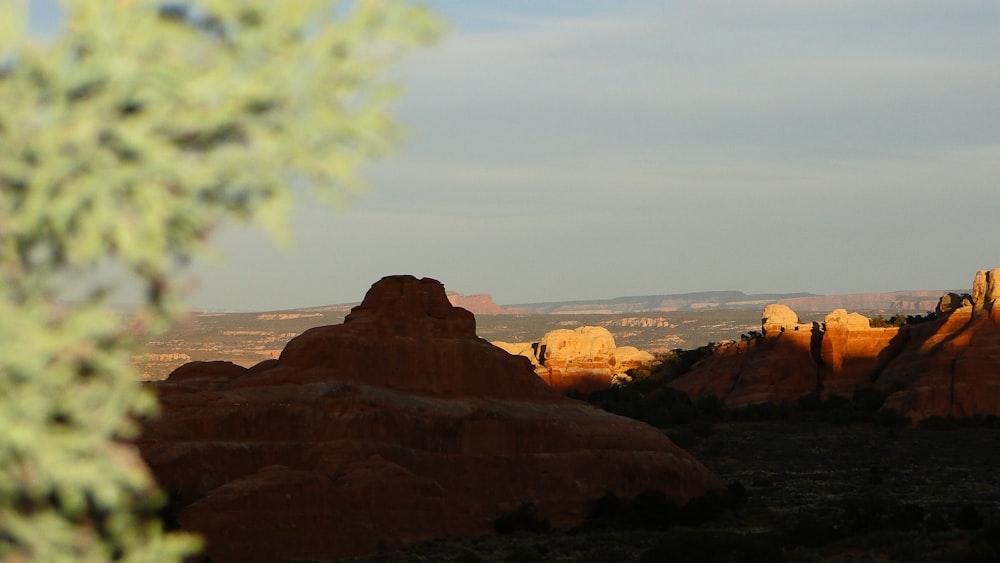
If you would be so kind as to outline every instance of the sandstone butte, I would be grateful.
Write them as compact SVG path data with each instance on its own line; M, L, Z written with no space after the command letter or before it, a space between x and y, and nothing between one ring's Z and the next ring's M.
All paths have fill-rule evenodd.
M537 375L551 387L562 392L574 391L584 395L610 387L618 378L624 376L628 370L650 364L655 360L651 354L631 346L617 347L612 334L604 327L586 326L573 329L558 329L547 332L537 343L515 343L496 341L493 344L512 354L523 356L529 359Z
M450 303L454 306L463 308L471 312L475 315L507 315L522 314L527 311L516 309L508 309L497 304L493 300L491 294L482 294L466 295L456 292L446 292Z
M694 397L717 396L731 409L758 403L788 404L807 394L851 397L857 388L873 388L888 395L882 408L908 416L913 423L935 416L967 417L988 415L1000 416L1000 281L1000 269L978 271L974 281L972 295L945 294L939 301L935 320L896 328L870 328L867 317L841 309L829 313L823 323L799 324L797 315L785 305L769 305L762 314L762 337L724 345L669 385Z
M450 304L439 281L394 275L377 282L340 325L313 328L289 341L279 357L247 369L228 362L193 362L177 368L165 381L147 383L161 396L162 415L146 423L138 447L173 501L169 511L182 528L199 533L208 540L205 553L214 563L293 560L331 560L431 538L492 533L494 520L525 502L533 503L539 516L559 528L575 526L585 518L590 502L610 491L627 498L647 490L658 490L682 503L721 485L715 475L653 427L596 409L551 390L537 377L527 359L509 354L476 336L474 315Z

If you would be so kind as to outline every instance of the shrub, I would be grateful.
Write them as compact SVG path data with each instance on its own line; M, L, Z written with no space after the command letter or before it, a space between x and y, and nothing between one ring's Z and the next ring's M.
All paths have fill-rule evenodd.
M830 520L822 520L808 516L798 520L791 526L782 530L782 543L789 548L794 548L800 546L814 548L824 546L839 540L844 537L843 529Z
M675 563L702 562L725 563L778 563L786 560L781 550L778 538L769 534L743 534L732 532L693 530L673 530L665 535L651 548L642 554L639 559L639 563Z
M479 555L469 551L464 551L455 558L452 563L486 563Z
M951 431L958 430L960 426L956 420L950 416L933 416L920 421L920 427L925 430L946 431Z
M628 554L626 550L616 547L605 546L596 549L588 553L581 554L575 559L575 563L621 563L628 560Z
M809 393L797 398L796 405L799 410L807 412L818 411L822 406L822 400L818 393Z
M958 511L955 518L955 524L957 528L964 530L975 530L983 527L984 521L978 510L972 504L964 504Z
M577 532L590 532L598 530L632 528L635 524L636 520L631 503L618 497L615 493L608 491L601 497L592 502L585 521L572 531Z
M947 518L939 511L932 511L925 522L925 530L929 533L943 532L951 529L952 527Z
M756 403L744 407L731 413L731 418L735 420L750 421L765 420L763 421L784 420L790 419L793 409L787 405L778 405L771 403Z
M887 397L886 393L870 387L857 387L852 397L852 403L859 411L867 413L875 413L882 407Z
M744 509L749 499L747 490L743 484L739 481L735 481L726 486L726 491L727 501L729 508L736 510Z
M645 491L636 496L632 504L632 514L637 528L647 529L666 530L677 524L680 517L680 509L676 502L660 491Z
M922 529L925 516L925 512L920 506L900 502L892 498L879 494L868 493L863 495L846 498L842 504L841 518L844 529L857 533L867 533L880 530L900 530L904 531Z
M520 531L525 531L535 533L544 533L550 531L550 523L546 520L540 519L536 513L534 505L530 503L521 503L516 510L501 515L494 523L494 529L499 534L509 534Z
M700 398L694 402L695 409L699 419L717 421L724 420L727 416L727 412L722 399L713 395L709 395Z
M880 426L896 429L900 428L904 428L910 425L910 418L899 413L895 409L889 408L879 410L874 417L874 423Z
M631 529L664 530L671 528L679 522L681 510L676 502L660 491L650 490L638 494L633 500L621 499L611 491L592 503L586 521L575 529L575 533L613 529L620 530Z
M526 547L518 547L504 558L504 563L546 563L546 558L534 549Z
M718 517L726 511L729 507L729 500L725 491L720 489L715 489L707 492L703 495L692 499L684 505L681 511L679 520L681 524L688 526L696 526L710 521Z

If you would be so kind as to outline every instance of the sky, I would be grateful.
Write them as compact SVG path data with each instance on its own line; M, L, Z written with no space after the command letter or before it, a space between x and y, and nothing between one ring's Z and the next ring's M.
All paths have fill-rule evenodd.
M329 209L305 200L292 214L293 246L281 249L252 228L224 228L213 238L222 258L197 262L191 271L197 286L189 301L193 309L260 311L360 301L371 284L387 274L410 274L438 279L451 291L492 294L496 303L510 304L733 289L750 293L805 292L824 294L970 288L976 271L1000 265L1000 4L994 0L793 0L505 1L430 0L426 3L449 23L449 32L435 45L412 55L396 71L405 88L395 113L408 135L396 153L363 169L371 188L343 208Z

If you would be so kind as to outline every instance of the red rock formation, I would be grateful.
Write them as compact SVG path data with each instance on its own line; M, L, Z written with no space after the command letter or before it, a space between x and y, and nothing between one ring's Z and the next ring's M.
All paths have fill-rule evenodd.
M447 297L453 306L464 308L476 315L501 315L520 314L526 312L522 310L513 310L507 309L495 303L490 294L484 294L466 295L455 292L448 292Z
M525 358L513 356L476 337L473 314L450 305L439 282L399 276L378 281L342 325L314 328L291 340L279 358L248 369L224 362L195 363L178 368L167 380L150 384L161 395L163 417L148 423L139 445L161 484L174 495L178 522L208 539L206 553L215 563L293 559L329 560L432 537L490 533L497 517L528 500L557 528L581 523L590 501L610 491L625 497L654 488L683 502L720 484L708 470L655 429L566 398L545 387Z
M710 356L700 362L690 371L671 383L671 387L685 392L694 398L709 396L720 397L728 408L738 408L753 404L766 402L780 404L792 403L802 395L817 392L819 372L816 353L813 347L814 334L808 325L794 325L783 330L767 330L763 338L724 344Z
M838 396L851 397L856 388L868 385L876 374L882 370L891 358L899 353L902 343L898 328L871 328L868 318L856 313L848 314L845 310L839 309L826 316L821 336L820 355L819 390L822 397Z
M978 272L972 297L946 294L937 306L938 320L896 328L869 328L867 318L838 309L812 327L794 323L795 316L785 306L768 306L762 319L764 337L722 346L711 356L669 385L694 397L719 396L728 407L737 408L756 403L788 404L807 394L816 393L825 398L832 396L851 397L856 389L871 387L888 394L883 409L893 409L916 422L932 416L967 417L985 415L1000 416L1000 308L994 305L1000 297L1000 269Z
M905 351L875 381L876 388L890 393L883 408L891 408L908 415L914 422L937 415L959 418L988 415L1000 417L1000 308L995 304L1000 296L1000 269L978 271L973 288L973 293L968 303L949 296L941 301L961 305L955 309L943 312L944 320L929 326L918 325L912 333Z

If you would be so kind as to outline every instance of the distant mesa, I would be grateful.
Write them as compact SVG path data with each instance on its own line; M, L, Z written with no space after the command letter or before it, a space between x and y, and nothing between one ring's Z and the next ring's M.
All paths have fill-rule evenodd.
M456 292L447 292L447 298L453 306L464 308L476 315L500 315L525 314L528 312L523 309L508 309L496 304L490 294L482 294L466 295Z
M630 346L617 347L613 336L605 327L585 326L573 330L558 329L547 332L537 343L515 343L495 341L494 345L512 354L523 356L529 359L536 372L550 387L563 392L573 391L584 394L605 389L626 376L628 370L652 364L654 360L653 355Z
M872 328L868 318L839 308L828 314L823 322L799 324L797 315L787 305L771 304L763 310L761 336L724 345L669 385L696 399L715 395L732 409L761 403L790 404L806 395L851 397L857 389L873 389L887 395L882 410L892 409L916 422L932 417L953 417L1000 416L1000 306L1000 269L978 271L974 280L972 294L947 293L939 298L931 321L894 327Z
M586 517L590 502L610 491L622 498L655 489L682 503L721 485L716 476L657 429L565 397L545 385L526 358L512 355L477 337L474 314L451 304L439 281L392 275L377 282L341 324L313 328L292 339L277 358L246 368L227 362L193 362L176 369L166 380L147 384L161 396L162 417L147 422L138 446L172 500L166 517L207 538L206 557L217 563L253 561L333 560L437 537L482 535L493 531L494 521L524 503L532 503L540 517L561 528L577 525Z

